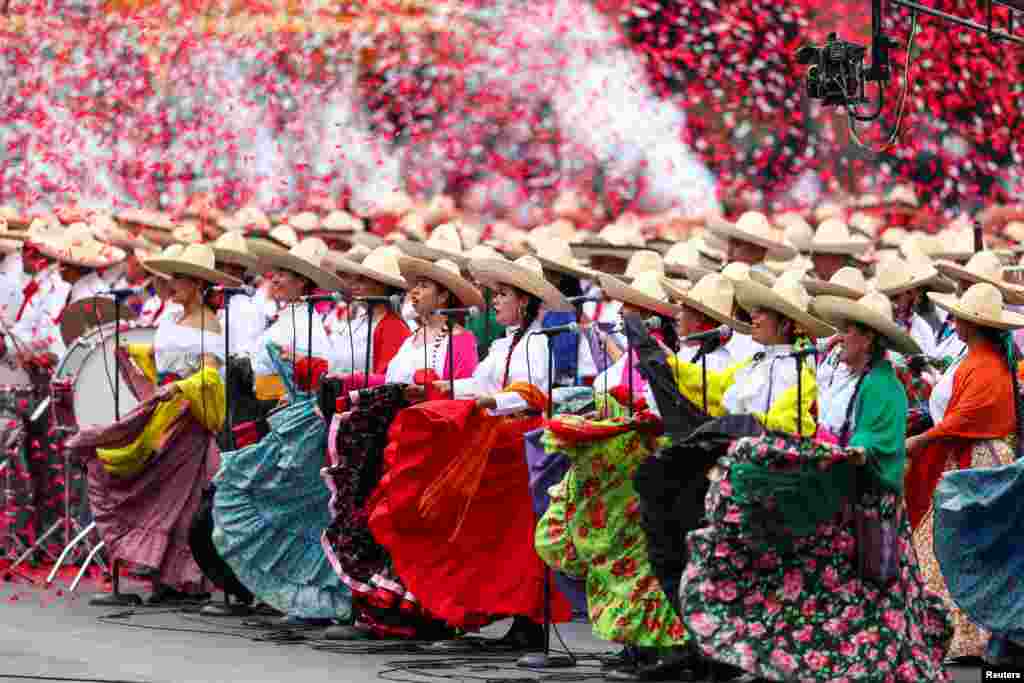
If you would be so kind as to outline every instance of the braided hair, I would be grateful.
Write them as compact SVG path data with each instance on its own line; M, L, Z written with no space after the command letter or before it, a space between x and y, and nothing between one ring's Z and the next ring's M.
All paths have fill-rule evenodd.
M514 334L512 342L510 345L506 361L502 384L507 387L509 377L511 358L515 349L520 342L526 335L531 327L538 317L542 301L532 294L527 294L528 299L522 322Z
M676 322L673 318L663 315L658 315L659 329L663 337L663 343L674 352L678 353L680 349L680 340L677 328Z

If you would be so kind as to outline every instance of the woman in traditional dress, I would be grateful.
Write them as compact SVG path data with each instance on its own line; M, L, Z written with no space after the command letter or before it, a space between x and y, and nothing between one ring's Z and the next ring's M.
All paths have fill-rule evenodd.
M333 493L331 508L334 519L323 534L323 546L336 572L352 591L355 625L334 627L325 634L330 639L355 639L372 637L439 638L450 634L444 625L424 610L391 568L389 556L368 531L366 502L380 480L388 431L396 415L436 380L470 378L478 363L475 336L456 324L450 336L446 317L435 312L439 309L481 307L484 301L479 291L460 275L459 266L447 259L432 263L418 258L400 257L401 274L410 286L409 296L418 318L418 330L406 339L388 366L386 376L372 375L370 388L342 398L349 410L334 415L329 440L329 466L322 475Z
M542 302L550 310L567 310L569 305L545 278L538 260L527 256L514 261L481 260L470 263L476 279L494 289L497 321L515 330L511 336L497 341L469 379L455 380L455 395L473 400L431 401L403 410L392 427L385 457L385 474L367 506L372 534L391 555L394 569L406 587L429 613L458 629L471 630L501 618L515 617L512 628L500 645L518 651L544 647L544 569L531 543L536 522L530 498L523 435L541 425L548 382L548 354L545 336L536 334ZM571 613L565 600L555 593L552 613L555 621L566 621Z
M970 621L954 604L934 552L934 537L943 531L935 527L933 496L943 472L974 467L995 467L1013 462L1013 451L1009 444L1016 422L1013 372L1007 356L1012 339L1007 331L1024 325L1024 317L1004 311L1002 294L994 284L980 283L971 286L959 299L954 295L928 294L937 305L950 312L958 337L967 345L967 352L955 371L949 387L942 381L934 388L932 402L934 427L906 441L910 464L906 477L906 501L919 560L929 588L941 596L952 610L955 633L949 652L950 657L965 662L977 661L984 654L988 633Z
M814 300L814 313L843 328L841 359L857 379L854 392L833 394L830 386L819 387L818 401L842 403L842 422L820 425L821 442L775 434L738 440L712 471L707 503L708 525L688 535L689 560L679 589L684 622L706 656L742 669L751 680L945 680L942 662L950 630L941 602L927 592L917 567L900 495L903 477L906 396L886 357L887 347L914 354L918 345L893 320L889 299L875 292L857 301L827 295Z
M257 599L286 614L285 624L321 626L350 618L351 596L325 558L319 539L329 521L327 511L328 493L319 475L326 447L326 424L317 410L316 388L332 354L317 313L313 312L313 356L308 355L308 311L291 304L261 338L254 360L258 391L263 376L263 386L286 392L287 405L268 416L270 431L260 442L222 455L222 465L215 478L213 543L220 556ZM274 272L273 298L293 304L315 287L337 292L346 286L338 277L320 267L327 249L321 241L310 237L289 250L266 250L259 258ZM281 352L293 348L303 356L284 361Z
M815 427L812 409L816 396L815 375L810 361L804 362L798 382L796 351L798 340L828 336L833 328L808 313L810 298L798 280L783 278L770 288L747 279L734 282L737 302L749 311L753 323L750 336L765 350L722 370L707 370L705 387L701 365L669 355L668 364L681 395L696 411L687 434L675 435L679 441L639 467L635 480L651 563L666 592L675 599L687 556L686 533L699 527L704 511L703 501L708 488L706 476L721 449L690 441L689 433L705 419L715 441L727 444L731 439L767 431L813 435ZM721 314L716 318L735 328L738 321ZM720 416L741 416L724 420L709 421Z
M188 529L200 501L201 493L220 462L215 438L225 418L224 386L218 371L223 362L224 343L215 311L208 305L205 292L207 285L238 285L236 280L214 269L214 255L206 245L191 245L176 259L160 258L147 261L147 266L169 276L173 301L184 309L178 320L164 319L158 327L153 345L129 345L122 367L143 403L120 421L107 427L85 429L68 444L88 457L90 503L98 529L114 558L152 569L154 592L148 602L159 603L185 598L201 591L202 577L188 546Z
M409 327L394 306L384 301L405 291L407 286L397 262L402 253L392 246L376 248L360 263L343 258L335 259L332 266L345 279L348 296L352 297L348 319L335 323L332 336L335 354L331 369L332 374L345 374L352 389L366 384L364 377L368 367L370 375L385 375L391 361L410 335Z

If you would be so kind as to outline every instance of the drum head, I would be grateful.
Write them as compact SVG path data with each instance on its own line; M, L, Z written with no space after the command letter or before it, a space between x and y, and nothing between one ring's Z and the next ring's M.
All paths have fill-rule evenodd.
M85 339L80 340L69 353L69 360L79 366L74 376L74 392L73 402L76 420L80 428L101 425L109 425L115 421L114 380L120 382L120 416L123 417L137 406L139 402L132 393L127 383L116 375L115 346L113 326L107 326L93 332ZM155 336L155 328L139 327L123 329L120 336L122 344L130 343L151 344ZM72 363L62 364L62 368L66 374L71 372Z
M71 304L66 308L61 318L61 334L65 344L70 344L88 331L100 326L114 322L116 311L113 299L106 297L90 297ZM137 315L130 309L121 303L120 308L120 321L127 322L134 320Z

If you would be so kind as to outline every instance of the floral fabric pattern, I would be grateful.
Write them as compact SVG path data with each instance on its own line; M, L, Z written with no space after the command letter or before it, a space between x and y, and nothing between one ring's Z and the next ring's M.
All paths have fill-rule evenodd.
M589 616L594 634L603 639L648 647L669 647L684 644L687 640L686 631L650 568L645 535L640 526L640 509L633 483L634 470L654 451L657 441L648 434L632 429L607 438L584 439L583 434L589 429L602 437L629 423L620 418L597 422L574 416L562 416L553 421L554 430L545 432L543 442L548 453L563 452L572 464L564 480L550 489L551 503L537 527L534 545L542 559L552 567L569 575L585 580ZM572 435L572 442L558 439L558 432Z
M895 493L865 493L829 520L818 523L814 533L796 536L758 522L765 517L778 521L770 498L735 500L731 471L739 463L752 462L780 470L808 464L829 469L842 459L842 450L821 444L771 435L738 440L712 473L712 482L705 502L710 525L688 535L690 558L680 589L684 623L704 654L769 680L890 681L948 680L942 665L952 631L946 610L939 599L928 592L916 562L905 511ZM898 526L899 577L884 584L862 577L858 569L858 543L851 510L855 504Z

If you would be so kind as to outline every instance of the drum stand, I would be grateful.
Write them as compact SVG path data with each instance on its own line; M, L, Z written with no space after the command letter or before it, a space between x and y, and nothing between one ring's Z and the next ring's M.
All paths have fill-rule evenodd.
M12 486L13 468L10 461L10 456L0 464L0 471L3 471L5 482L5 507L9 504L13 497L14 491ZM26 546L25 542L20 539L14 529L14 519L8 520L9 528L9 549ZM31 583L35 583L33 579L17 570L15 564L4 572L4 579L9 580L10 578L17 577Z
M120 594L120 570L121 564L119 559L112 557L110 574L112 583L112 593L100 595L90 600L89 604L95 606L136 606L142 604L142 600L137 594ZM119 352L120 343L121 301L130 297L133 293L120 290L115 290L107 294L114 298L115 320L114 332L115 336L114 358L115 362L114 384L115 412L115 420L119 422L121 418L119 401L121 380L120 369L120 357ZM95 554L106 544L102 542L92 549L78 576L72 586L72 591L75 587Z

